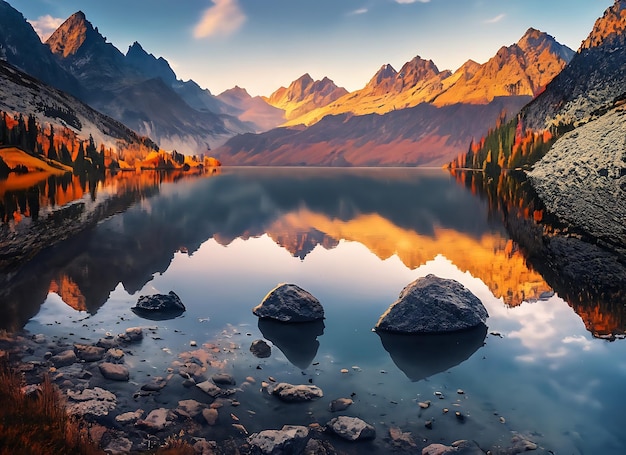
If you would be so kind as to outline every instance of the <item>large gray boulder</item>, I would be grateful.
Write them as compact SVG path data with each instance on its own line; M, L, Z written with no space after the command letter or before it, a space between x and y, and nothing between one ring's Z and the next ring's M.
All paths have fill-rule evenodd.
M172 319L182 314L186 309L184 305L177 294L171 291L167 294L157 294L149 296L140 296L136 305L130 309L137 315L146 319L159 320Z
M308 322L320 320L324 318L324 310L318 299L305 290L294 284L280 284L266 295L261 303L253 309L253 313L260 318L267 318L277 320L283 322Z
M309 430L306 426L284 425L281 430L266 430L253 434L247 439L252 449L251 454L275 455L294 454L302 453L307 444L309 437Z
M431 274L423 278L419 278L404 288L397 299L380 318L375 327L377 331L415 334L438 333L445 333L469 329L485 323L488 316L487 311L480 300L461 284L453 280L440 278Z

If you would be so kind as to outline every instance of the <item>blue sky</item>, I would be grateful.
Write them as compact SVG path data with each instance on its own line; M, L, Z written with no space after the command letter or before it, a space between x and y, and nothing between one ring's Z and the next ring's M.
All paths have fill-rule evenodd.
M72 0L7 0L44 34L80 9L108 40L125 53L129 45L138 40L149 53L167 58L181 80L193 79L216 94L236 85L246 88L251 95L268 95L307 72L316 80L326 76L351 91L362 88L383 64L390 63L397 69L417 55L432 60L439 68L455 70L468 59L483 63L496 53L499 47L516 42L530 26L544 31L575 50L613 0L177 0L118 0L96 1Z

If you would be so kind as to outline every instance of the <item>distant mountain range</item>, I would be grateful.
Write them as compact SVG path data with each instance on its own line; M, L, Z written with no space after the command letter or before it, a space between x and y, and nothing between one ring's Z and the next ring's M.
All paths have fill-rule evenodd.
M403 165L440 166L467 148L471 140L485 134L504 112L514 115L530 100L544 89L545 85L562 70L574 54L572 50L558 43L550 35L530 28L516 44L501 48L493 58L481 66L470 60L454 73L439 70L433 62L417 56L397 71L389 64L383 65L362 90L345 94L324 106L302 112L300 116L293 115L296 109L290 110L299 88L310 82L306 75L287 89L275 93L268 101L277 103L289 113L286 126L259 134L245 134L232 138L214 152L224 164L282 165L380 166Z
M251 97L244 88L235 87L216 96L193 81L180 81L167 61L145 51L137 41L124 54L107 41L80 11L68 18L44 44L21 14L4 1L0 0L0 58L41 81L74 95L95 109L122 123L142 136L149 136L162 148L189 154L205 153L209 150L225 164L278 165L322 165L341 166L442 165L467 149L471 140L483 136L505 112L510 118L529 102L534 101L522 112L527 126L539 129L556 123L569 124L586 121L604 109L603 98L621 96L623 66L604 68L599 54L590 51L610 39L617 40L612 49L604 45L604 53L621 52L624 22L619 9L614 21L600 21L577 54L546 33L530 28L517 43L500 48L494 57L482 65L469 60L454 72L438 69L434 62L417 56L397 70L388 64L383 65L362 89L349 93L326 77L316 81L306 73L286 87L281 87L267 97ZM574 63L565 67L575 54Z
M149 136L164 149L190 154L203 153L239 133L264 131L285 121L283 111L273 108L259 97L255 99L248 96L229 104L226 97L216 97L193 81L180 81L167 61L146 52L138 42L131 45L125 55L107 41L80 11L69 17L43 45L32 27L19 12L4 1L0 0L0 58L46 83L76 96L94 108L121 122L141 135Z

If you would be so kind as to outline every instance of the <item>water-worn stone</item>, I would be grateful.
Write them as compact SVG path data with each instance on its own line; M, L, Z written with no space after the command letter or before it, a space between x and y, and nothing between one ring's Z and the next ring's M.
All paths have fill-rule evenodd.
M251 343L250 350L255 357L260 358L266 358L270 357L271 353L271 347L263 340L256 340Z
M219 385L234 385L237 383L236 382L232 375L225 373L216 373L211 376L212 381L216 384Z
M156 294L148 296L140 296L135 307L131 307L131 311L141 317L158 320L165 319L170 319L180 315L186 310L184 305L177 294L171 291L167 294Z
M124 333L118 335L118 339L125 342L132 343L140 341L143 339L143 329L140 327L132 327L126 329Z
M252 448L251 454L273 455L296 454L302 453L307 444L309 437L309 428L302 426L286 425L280 430L265 430L258 433L255 433L248 437L248 442Z
M412 437L410 432L402 432L399 428L391 427L389 430L391 441L393 446L398 449L407 451L415 449L417 445Z
M115 417L116 422L120 423L121 424L126 424L135 422L141 418L145 412L141 409L139 409L131 413L130 411L119 415Z
M451 446L447 446L442 444L431 444L422 450L422 455L452 455L450 454L459 455L484 455L483 451L475 442L466 440L459 440L451 444Z
M349 441L366 440L375 439L376 435L375 427L360 419L355 417L340 416L333 419L327 423L327 429L342 438Z
M106 379L118 381L129 381L129 370L125 367L123 365L110 363L108 362L104 362L99 365L99 369L101 373Z
M206 409L202 410L202 414L208 425L212 426L216 424L219 415L218 410L213 408L208 408L210 409Z
M324 310L318 299L305 290L294 284L281 284L268 293L261 303L253 309L253 313L260 318L268 318L277 320L283 322L308 322L324 319Z
M75 363L78 359L74 350L67 350L53 356L50 359L54 366L58 368L71 365L71 364Z
M346 409L353 404L353 400L348 398L338 398L340 399L333 400L329 405L329 409L331 412L335 412L342 411Z
M98 361L102 359L105 353L105 349L101 347L88 345L78 344L74 344L74 350L78 358L86 362L91 362Z
M178 407L174 410L177 414L185 417L194 418L202 413L206 409L206 405L195 400L191 399L183 400L178 402Z
M70 415L87 416L94 416L98 417L106 415L117 406L117 397L113 393L98 387L91 389L85 389L81 391L67 390L68 403L66 407L67 411Z
M209 395L215 398L216 397L223 395L223 390L212 382L213 381L206 381L196 384L196 388L197 387L204 392Z
M103 448L106 453L110 455L124 455L130 453L132 448L132 442L128 439L124 437L115 437L117 438L112 438L108 444Z
M111 348L106 351L104 358L106 362L119 364L124 362L123 358L125 354L124 353L121 349Z
M319 387L312 385L294 385L286 383L278 383L272 389L271 393L283 401L288 402L299 402L310 401L314 399L321 398L323 395L323 391Z
M146 430L150 432L155 432L160 431L164 429L171 424L171 420L170 411L165 408L158 408L151 411L145 419L138 420L135 425Z
M431 274L423 278L419 278L404 288L398 298L380 318L375 327L377 331L418 334L433 333L445 333L468 329L485 323L488 316L487 311L480 300L461 284L453 280L443 279Z

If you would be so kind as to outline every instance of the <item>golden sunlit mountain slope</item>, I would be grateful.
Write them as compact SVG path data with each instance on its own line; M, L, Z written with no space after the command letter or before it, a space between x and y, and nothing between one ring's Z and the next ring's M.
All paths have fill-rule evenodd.
M332 219L323 214L302 209L285 215L266 230L272 239L287 249L295 256L303 256L297 247L303 246L311 250L310 242L306 241L304 233L308 232L326 248L335 246L341 240L360 242L381 259L386 259L396 255L409 269L415 269L441 254L451 261L459 268L482 280L496 297L501 298L507 305L515 306L526 300L539 299L542 293L552 291L540 274L528 268L524 256L517 250L512 241L498 235L484 235L479 239L452 229L436 228L432 236L401 228L377 214L362 214L348 220ZM296 243L291 233L298 232L300 237Z
M314 81L308 73L307 73L291 83L287 88L281 87L271 94L268 98L264 98L267 103L277 108L285 111L285 118L288 119L296 118L306 114L312 110L325 106L348 93L345 88L336 86L333 81L325 77L322 80Z
M507 47L502 47L494 57L481 66L470 59L454 73L447 70L441 72L433 62L417 56L397 71L389 64L383 65L380 69L363 89L345 95L333 102L298 117L291 117L287 125L305 124L310 125L331 114L350 113L356 115L375 113L381 114L395 110L412 107L422 103L434 103L439 106L461 103L485 104L500 96L535 96L550 80L555 77L573 56L573 51L555 41L551 36L537 30L530 28L517 43Z

